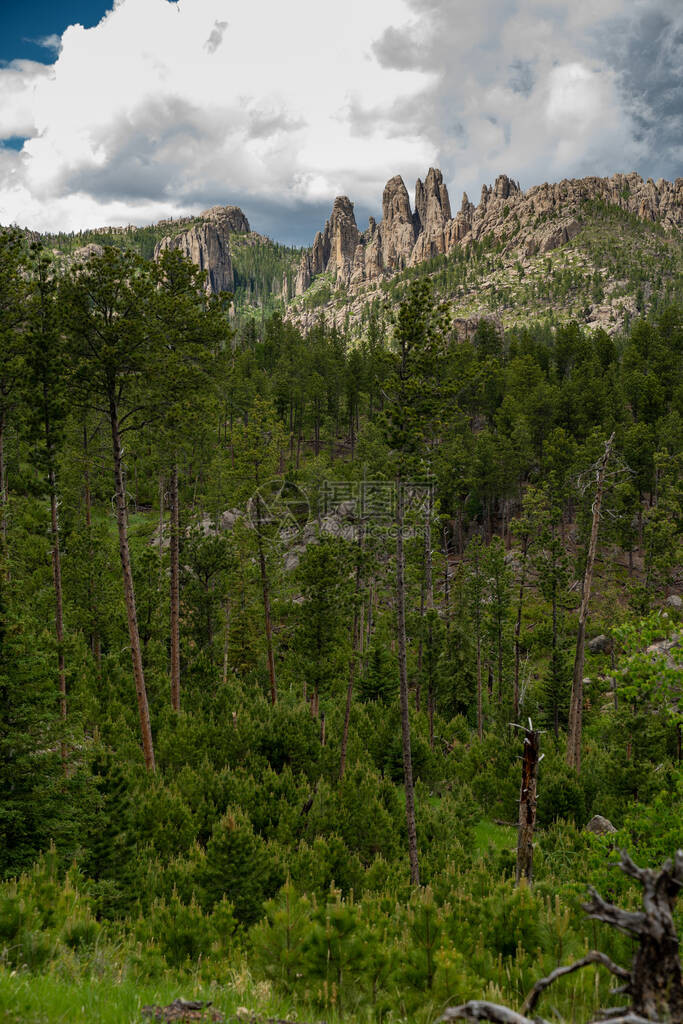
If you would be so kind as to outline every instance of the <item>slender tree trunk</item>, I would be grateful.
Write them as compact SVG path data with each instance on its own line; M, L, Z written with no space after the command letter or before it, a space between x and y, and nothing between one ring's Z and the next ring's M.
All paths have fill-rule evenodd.
M423 664L423 656L424 640L423 631L425 615L425 585L424 576L421 583L420 604L420 634L418 642L417 663L417 679L415 689L415 709L419 714L421 710L421 687Z
M94 556L94 551L92 539L92 500L88 451L87 424L84 424L83 430L85 519L88 538L89 565L88 572L88 603L91 622L91 631L90 640L91 650L97 667L98 675L101 675L102 659L101 647L99 608L92 568Z
M345 711L341 748L339 779L343 779L345 770L351 710L356 669L359 652L359 648L362 644L362 630L359 607L361 586L361 557L363 546L362 524L358 526L358 560L356 570L356 599L354 605L354 609L352 629L352 643Z
M559 738L559 724L558 673L557 669L558 661L558 616L557 593L557 581L553 577L552 594L552 633L551 662L552 679L555 692L553 714L554 735L556 740Z
M450 589L449 566L449 548L447 527L444 527L443 532L444 566L444 611L446 634L450 632L451 619L450 610Z
M402 737L402 744L409 854L412 884L420 885L412 763L410 729L407 659L407 644L405 610L405 562L403 538L404 497L402 480L399 475L397 479L396 512L396 569L398 656Z
M483 740L483 689L482 666L481 638L479 629L477 629L476 644L477 657L476 661L477 709L477 731L479 740Z
M349 418L350 420L349 424L350 434L350 452L351 462L353 463L355 455L355 418L353 409L351 409Z
M225 605L225 629L224 640L223 663L223 687L227 686L229 662L229 649L230 627L230 600L226 598Z
M515 626L515 651L513 697L513 722L519 718L520 702L520 643L523 608L524 592L526 577L528 546L528 537L524 536L522 543L522 567L518 594L517 611Z
M171 518L170 529L170 664L171 686L171 704L174 711L180 711L180 597L179 574L179 550L180 538L178 470L177 463L174 459L169 488L169 498Z
M424 579L425 607L428 620L427 633L427 647L429 663L427 686L427 703L429 726L430 748L434 748L434 724L435 698L433 686L433 647L432 618L431 613L434 607L432 560L432 546L431 523L432 494L430 485L425 513L424 562Z
M60 712L62 720L66 722L67 712L66 677L64 647L63 604L62 577L56 480L54 468L51 464L48 474L50 492L51 524L53 582L55 597L55 628L57 643L58 669L60 700ZM64 769L66 772L66 744L62 741L61 748L61 756ZM52 453L48 452L48 458L52 464Z
M164 538L165 490L165 481L163 475L159 479L159 504L158 545L158 553L160 568L160 576L162 571L163 548Z
M277 701L277 689L274 660L269 585L263 542L261 526L261 516L260 497L257 489L255 502L257 523L256 534L263 600L267 649L267 654L272 704L275 705Z
M373 619L375 592L374 577L370 582L368 602L367 625L367 632L366 649L369 647L372 641L373 627L374 626Z
M109 399L113 454L117 520L120 555L129 632L131 654L135 683L143 749L147 771L155 771L155 762L150 717L146 690L138 625L128 539L125 488L123 476L121 442L116 401L113 392Z
M613 433L605 445L605 452L598 466L591 532L582 590L582 599L580 607L575 660L574 665L570 708L567 753L567 763L580 773L581 761L582 719L583 701L583 678L586 624L588 615L594 564L596 555L600 516L605 476L614 438Z
M3 405L0 409L0 536L2 547L2 554L6 554L7 548L7 498L6 467L4 449L6 426L6 411Z
M500 609L498 613L497 634L497 696L499 707L502 706L502 688L503 666L502 628L502 623Z

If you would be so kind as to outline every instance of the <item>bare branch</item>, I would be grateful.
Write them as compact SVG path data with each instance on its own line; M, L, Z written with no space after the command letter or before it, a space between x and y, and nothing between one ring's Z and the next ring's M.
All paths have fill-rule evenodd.
M534 1009L539 998L545 989L560 978L586 966L597 964L605 967L619 978L630 981L631 975L629 971L616 964L604 953L597 951L590 951L586 956L572 964L556 968L550 975L537 981L533 988L527 997L522 1007L522 1012L529 1012Z
M591 898L587 903L583 904L583 908L590 917L600 920L618 929L634 935L640 935L647 930L648 923L646 914L642 912L628 912L606 902L593 887L589 887Z
M642 869L636 865L626 850L621 850L619 868L626 874L638 880L641 884L645 885L645 880L651 873L646 869Z
M472 1000L460 1006L447 1008L439 1021L449 1022L458 1020L477 1021L483 1020L492 1022L492 1024L535 1024L532 1020L502 1005L485 1001ZM543 1020L540 1024L547 1024Z
M609 1024L663 1024L663 1022L644 1017L632 1012L626 1012L621 1016L609 1018ZM600 1020L592 1022L590 1024L601 1024Z

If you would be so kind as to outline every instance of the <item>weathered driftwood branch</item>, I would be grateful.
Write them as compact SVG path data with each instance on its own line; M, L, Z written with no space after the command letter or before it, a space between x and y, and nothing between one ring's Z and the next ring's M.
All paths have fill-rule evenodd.
M591 898L583 907L590 917L604 922L635 937L638 945L632 964L628 989L632 999L632 1011L651 1020L668 1019L674 1024L683 1023L683 982L679 952L679 944L673 917L674 906L683 885L683 850L678 850L673 861L668 859L659 871L638 867L626 851L622 851L619 866L624 873L638 881L643 889L643 910L639 912L626 911L606 902L594 889L590 890Z
M660 1022L646 1018L632 1012L625 1012L622 1016L609 1017L609 1024L664 1024ZM591 1024L600 1024L602 1017L595 1022L591 1022Z
M439 1020L448 1022L458 1020L479 1021L484 1020L489 1021L493 1024L548 1024L540 1017L528 1018L507 1008L500 1005L483 1001L471 1001L458 1007L449 1008ZM629 1011L624 1008L619 1008L619 1015L602 1016L589 1024L604 1024L605 1020L609 1020L609 1024L664 1024L664 1022L654 1021Z
M449 1008L441 1019L445 1021L463 1020L476 1021L485 1020L498 1024L539 1024L540 1018L531 1019L523 1014L532 1012L542 993L556 980L588 965L601 965L626 983L617 990L631 995L631 1006L606 1010L601 1018L612 1024L683 1024L683 983L677 936L673 918L674 905L683 886L683 850L678 850L673 861L668 859L659 871L638 867L626 852L622 852L619 868L643 886L643 910L638 912L625 911L607 902L593 889L584 909L590 916L637 938L637 948L630 971L616 964L607 955L594 950L576 963L558 968L537 983L527 997L520 1013L500 1005L483 1001L472 1001L457 1007Z
M572 964L556 968L550 975L537 981L533 988L527 997L521 1009L524 1014L533 1011L540 996L550 985L560 978L582 968L590 965L599 964L603 966L618 977L630 982L631 975L629 971L616 964L605 954L598 951L591 951L586 956ZM625 1008L622 1012L629 1009Z
M479 1021L483 1020L492 1022L492 1024L540 1024L547 1024L538 1017L533 1021L519 1013L501 1005L485 1001L472 1000L460 1006L448 1008L440 1019L445 1022L458 1020Z

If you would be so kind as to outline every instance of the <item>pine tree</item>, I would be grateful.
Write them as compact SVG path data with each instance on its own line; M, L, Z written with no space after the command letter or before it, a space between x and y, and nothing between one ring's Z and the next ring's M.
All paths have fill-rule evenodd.
M67 701L62 574L59 520L59 492L57 474L57 460L66 413L66 364L64 347L59 333L56 298L57 286L52 261L35 246L32 253L27 301L24 352L26 372L24 379L26 404L28 408L30 431L36 461L44 471L50 499L50 530L52 546L53 583L55 598L55 625L61 718L67 720ZM62 742L62 759L66 768L66 747Z
M271 702L277 703L277 690L271 605L271 583L267 554L267 544L276 538L283 525L283 518L291 514L287 503L286 484L276 477L284 441L284 433L271 405L258 397L250 410L247 423L238 425L235 432L234 476L238 497L247 505L257 552L262 595Z
M7 557L7 503L8 497L7 484L6 441L8 422L15 403L17 387L21 379L23 363L22 350L22 328L25 318L26 277L20 271L25 254L24 236L18 231L1 230L0 235L0 546L0 587L6 570L4 564Z
M170 653L171 705L175 711L180 710L180 519L179 452L193 433L193 425L197 423L197 406L210 390L212 381L210 372L212 357L232 334L227 324L220 299L208 299L203 287L205 275L177 250L166 250L155 267L158 287L153 308L154 325L162 337L164 357L160 362L156 381L160 392L158 402L161 413L161 427L170 464L165 469L168 475L171 522L170 537Z
M411 474L420 472L420 457L425 436L438 416L439 396L439 357L443 355L443 333L445 325L443 313L434 307L431 285L426 281L419 281L410 286L407 298L400 304L395 329L395 341L398 351L398 362L395 372L387 383L386 430L387 441L394 454L395 477L396 589L397 638L403 757L411 883L419 885L419 872L410 731L408 688L404 530L406 490Z
M155 760L137 617L128 535L123 439L124 434L153 415L152 403L143 376L161 355L158 332L154 330L151 313L156 291L153 276L134 254L111 247L90 259L86 265L75 269L62 285L60 300L63 324L68 336L73 369L71 381L75 397L84 405L106 409L111 433L119 547L132 662L145 763L148 770L154 771Z

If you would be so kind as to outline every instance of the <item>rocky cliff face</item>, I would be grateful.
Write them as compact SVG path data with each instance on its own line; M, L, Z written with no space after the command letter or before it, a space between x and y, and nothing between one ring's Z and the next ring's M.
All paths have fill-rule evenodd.
M615 205L645 220L660 222L667 231L683 229L683 177L673 182L644 180L638 174L617 174L610 178L589 177L536 186L523 193L518 184L505 175L498 176L493 186L483 186L478 207L464 194L460 210L453 218L447 189L440 171L431 167L424 182L418 179L415 189L415 211L411 210L409 195L400 175L389 179L382 198L382 221L378 224L371 218L367 231L358 231L351 201L345 197L338 198L323 232L317 234L313 247L302 255L294 292L301 296L318 273L329 272L340 286L357 285L373 281L451 250L456 246L491 235L506 248L520 250L527 256L550 251L572 239L580 229L578 217L585 202L596 200Z
M206 289L208 293L215 293L234 290L234 276L230 251L229 237L231 233L244 233L250 230L247 218L238 207L230 206L224 207L216 206L200 214L200 222L175 235L165 237L155 246L154 258L158 259L163 250L179 250L196 265L207 273Z

